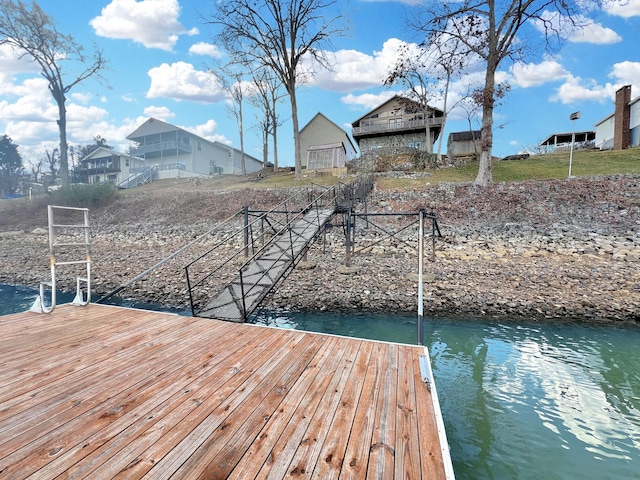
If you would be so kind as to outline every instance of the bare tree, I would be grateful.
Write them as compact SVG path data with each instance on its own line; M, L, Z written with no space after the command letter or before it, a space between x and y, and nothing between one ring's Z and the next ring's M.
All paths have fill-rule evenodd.
M75 86L90 77L99 75L101 70L107 66L101 50L95 48L92 59L86 56L83 47L76 43L72 36L61 34L56 28L52 20L34 0L29 4L20 0L0 0L0 45L9 45L17 51L20 59L24 57L32 60L38 64L41 70L41 75L47 80L49 90L58 107L58 125L60 140L60 174L62 185L66 187L69 183L69 173L67 153L68 149L66 127L66 94ZM67 74L65 67L71 62L82 65L79 71L68 68L75 73Z
M428 43L440 42L443 37L455 37L463 48L458 51L461 56L476 56L485 62L484 84L481 92L482 118L480 149L480 164L475 183L479 185L486 185L492 182L493 113L496 100L496 93L504 93L505 89L496 89L496 72L503 60L507 58L518 60L523 58L530 43L518 40L518 35L525 24L538 21L544 28L547 48L551 47L552 42L561 38L559 29L563 25L577 26L580 19L580 0L508 0L504 2L497 2L493 0L463 0L459 2L449 2L445 0L438 0L423 10L424 15L416 18L411 23L412 27L427 34ZM568 20L565 22L557 22L548 12L554 12Z
M48 167L50 173L53 179L57 176L59 172L60 158L59 150L57 148L50 151L46 149L44 156L44 161Z
M337 15L331 18L324 16L329 9L337 4L337 0L265 0L258 2L251 0L232 0L218 3L216 13L208 22L219 27L220 31L214 38L235 58L256 68L265 67L271 70L282 84L290 98L294 138L295 168L296 175L301 173L301 159L299 153L299 132L296 89L298 84L304 82L304 71L301 64L304 59L314 60L324 68L331 68L323 50L331 46L331 38L344 34L345 28L341 24L343 16Z
M41 178L42 169L44 164L44 157L41 157L36 161L29 159L28 162L33 180L33 182L38 183L40 182Z
M424 112L428 152L432 153L433 145L428 118L429 102L437 97L441 97L443 101L443 111L441 131L445 128L448 111L448 100L450 84L454 75L462 72L467 62L465 57L457 55L457 41L454 37L443 38L443 43L434 43L428 46L420 45L403 44L399 51L397 60L384 82L388 86L398 84L405 88L403 95L423 106ZM442 143L443 135L441 134L438 142L437 163L442 164Z
M237 69L238 65L221 65L216 69L212 69L211 72L216 78L222 87L227 93L231 99L231 103L227 104L227 110L230 116L235 119L239 130L241 157L241 166L242 176L246 175L246 163L244 145L244 125L243 104L245 97L243 82L243 72Z
M251 97L250 102L262 112L258 123L259 123L263 136L263 158L266 165L268 157L268 138L270 134L273 139L274 158L273 165L274 172L278 170L277 130L283 124L277 112L277 104L283 97L279 89L280 83L267 69L262 69L254 74L253 82L255 86L255 94Z

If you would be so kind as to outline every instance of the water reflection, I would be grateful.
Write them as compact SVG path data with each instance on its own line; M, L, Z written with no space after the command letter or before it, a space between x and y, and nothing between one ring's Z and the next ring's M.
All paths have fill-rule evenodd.
M635 347L640 339L640 330L578 325L552 325L490 324L474 322L435 322L431 326L431 354L457 478L559 478L640 478L640 470L635 466L640 460L640 363Z

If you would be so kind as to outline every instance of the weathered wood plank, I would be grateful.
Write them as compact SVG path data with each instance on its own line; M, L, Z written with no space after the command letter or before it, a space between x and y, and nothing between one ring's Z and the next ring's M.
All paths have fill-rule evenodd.
M416 355L416 351L400 347L398 361L398 387L396 417L395 465L395 477L405 475L410 478L415 478L420 472L419 448L416 409L414 372L412 355Z
M418 357L424 348L363 340L94 305L81 308L61 305L50 316L29 312L0 318L0 337L9 366L0 362L0 375L19 375L20 381L0 385L0 475L1 479L204 478L445 478L444 462L431 395L420 380ZM14 341L6 341L5 327Z
M354 420L344 458L344 462L340 477L342 479L366 479L369 457L372 446L373 431L376 423L376 408L380 395L383 390L384 373L386 368L388 359L384 352L390 347L384 344L376 344L372 353L366 374L361 396Z
M425 383L418 381L416 384L416 412L419 423L418 428L421 468L425 478L437 478L438 474L445 469L440 439L437 434L438 429L435 411L432 405L433 400L432 394L428 389ZM414 372L420 372L419 357L415 356L413 359L413 364ZM443 446L448 449L448 444Z
M249 478L255 478L265 464L272 465L277 454L274 450L274 444L296 441L284 432L290 424L299 428L304 425L305 419L310 418L331 379L330 375L325 374L326 370L331 372L340 360L340 354L336 339L330 337L325 340L310 364L301 375L299 380L289 393L280 408L276 410L264 427L230 474L229 479L243 480Z
M390 345L385 354L386 362L375 414L377 421L374 428L367 472L367 478L383 478L395 469L395 437L396 423L398 363L398 353L399 347L395 345Z

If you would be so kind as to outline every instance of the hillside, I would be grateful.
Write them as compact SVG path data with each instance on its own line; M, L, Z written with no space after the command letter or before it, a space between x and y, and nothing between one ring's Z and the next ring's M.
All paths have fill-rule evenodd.
M436 238L436 261L426 263L425 312L432 315L486 315L508 317L594 319L638 321L640 310L640 175L618 175L545 181L499 182L485 188L477 188L470 182L433 182L433 176L422 174L398 174L393 177L379 177L367 204L368 211L391 212L415 211L420 208L435 212L443 238ZM279 179L230 178L206 180L176 180L159 182L119 194L112 204L91 210L94 288L97 294L105 294L172 253L245 205L260 208L275 205L291 192L290 181L285 174ZM358 229L356 241L358 248L377 243L377 248L367 248L352 259L358 273L349 276L338 273L346 258L342 228L333 228L327 236L326 244L317 244L309 253L308 269L296 269L271 299L272 308L298 309L392 311L416 312L416 254L394 238L381 241L380 231ZM37 227L46 228L44 206L20 198L0 205L0 281L34 286L48 277L47 236L31 233ZM122 292L123 296L183 307L188 305L183 266L216 242L216 237L206 239ZM74 289L75 276L60 273L60 284ZM417 231L413 227L402 234L407 241L416 243ZM400 227L403 220L389 216L385 229ZM229 254L241 247L241 241L227 245Z

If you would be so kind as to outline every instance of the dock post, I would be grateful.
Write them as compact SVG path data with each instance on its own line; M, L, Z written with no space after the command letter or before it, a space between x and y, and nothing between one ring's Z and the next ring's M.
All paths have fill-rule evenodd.
M423 338L424 334L423 329L423 267L424 245L424 210L420 208L419 215L419 237L418 241L419 243L418 247L419 253L418 278L418 304L417 335L418 345L424 345Z

